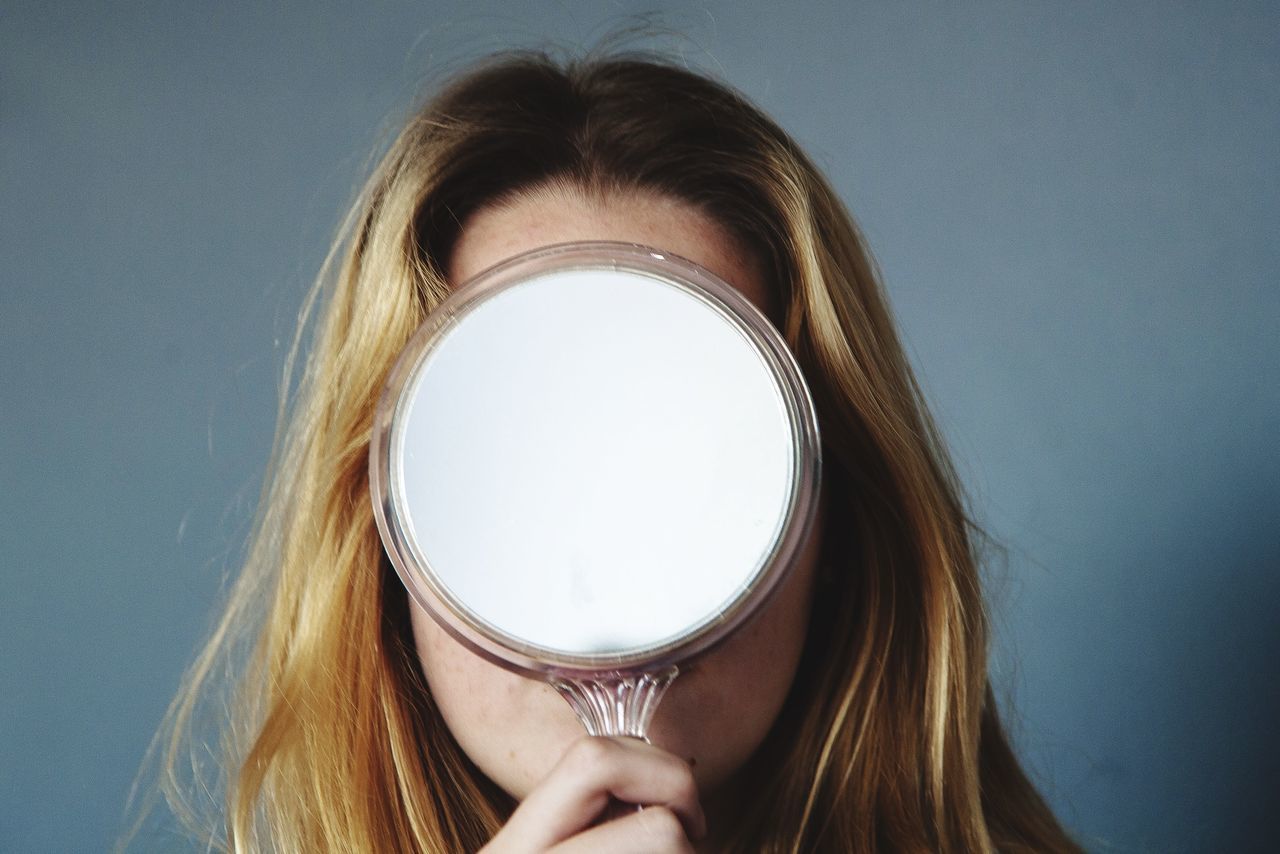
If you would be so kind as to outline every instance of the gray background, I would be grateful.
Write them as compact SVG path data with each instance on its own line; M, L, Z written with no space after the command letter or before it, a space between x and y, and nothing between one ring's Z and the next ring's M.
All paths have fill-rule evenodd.
M1280 13L1274 3L785 4L741 1L700 3L42 4L0 6L0 850L102 851L120 831L123 800L143 752L238 560L268 451L278 377L298 304L372 150L426 81L470 56L507 45L585 45L646 10L686 39L658 38L734 83L776 116L815 155L859 218L881 263L911 353L984 521L1008 551L990 570L998 637L995 673L1023 756L1064 821L1095 851L1263 850L1276 810L1280 561L1280 400L1277 140L1280 136Z

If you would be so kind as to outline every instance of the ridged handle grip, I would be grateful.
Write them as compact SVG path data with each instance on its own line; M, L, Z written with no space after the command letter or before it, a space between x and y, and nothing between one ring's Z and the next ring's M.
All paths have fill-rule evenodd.
M595 736L628 736L647 741L647 730L656 709L667 689L679 673L678 667L672 666L664 670L652 672L614 674L591 679L554 679L551 683L568 702L589 734Z

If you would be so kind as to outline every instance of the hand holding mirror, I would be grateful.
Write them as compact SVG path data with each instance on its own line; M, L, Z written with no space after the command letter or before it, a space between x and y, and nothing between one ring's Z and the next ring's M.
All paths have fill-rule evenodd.
M766 602L798 555L816 513L820 466L816 421L808 391L782 339L760 312L731 286L687 261L632 244L574 243L528 252L490 269L458 288L415 333L391 374L375 417L369 462L375 516L387 553L410 594L437 622L471 650L515 672L549 681L567 698L590 734L644 736L654 710L680 666L729 636Z

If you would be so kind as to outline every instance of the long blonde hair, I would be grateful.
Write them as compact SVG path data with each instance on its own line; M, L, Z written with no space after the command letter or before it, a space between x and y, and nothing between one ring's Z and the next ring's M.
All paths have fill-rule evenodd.
M745 773L759 808L744 804L733 845L743 851L1076 851L1020 768L1003 735L986 676L987 633L971 530L951 469L897 338L873 265L852 220L819 172L783 131L729 88L657 59L610 55L560 64L541 54L493 58L454 81L409 121L370 179L312 296L319 311L298 389L281 414L282 428L250 552L225 614L173 705L163 736L163 788L176 813L195 818L194 792L222 792L225 827L209 843L233 850L465 851L479 848L514 806L460 751L434 707L412 646L405 593L390 569L371 514L366 459L375 402L394 360L414 329L448 292L443 272L459 229L477 208L551 182L660 193L699 207L756 250L775 291L778 322L814 393L824 440L828 504L822 578L797 679L779 721ZM222 746L221 778L195 784L180 773L193 751L201 711L247 632L257 638L241 667Z

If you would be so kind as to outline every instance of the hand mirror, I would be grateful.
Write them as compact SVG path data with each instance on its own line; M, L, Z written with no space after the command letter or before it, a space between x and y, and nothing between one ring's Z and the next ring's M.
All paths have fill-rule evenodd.
M816 512L820 467L817 427L811 400L790 352L768 320L734 288L694 264L643 246L576 242L529 252L481 273L452 293L414 335L392 371L376 414L369 456L374 513L387 553L410 594L438 623L475 652L518 673L548 680L567 698L590 733L644 736L651 714L681 665L724 639L764 605L796 558Z

